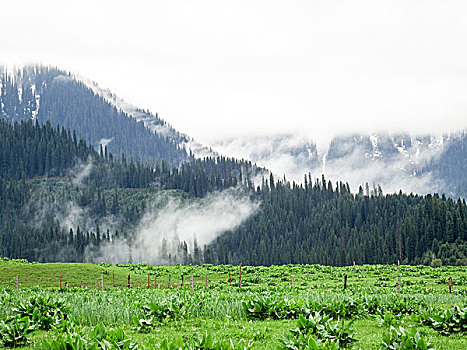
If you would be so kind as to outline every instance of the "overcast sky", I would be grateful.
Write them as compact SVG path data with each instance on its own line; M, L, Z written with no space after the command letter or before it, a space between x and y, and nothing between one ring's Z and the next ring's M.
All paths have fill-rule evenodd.
M39 63L55 66L85 76L137 106L156 112L177 129L205 142L215 136L286 131L306 132L313 136L346 131L366 131L379 129L406 130L415 132L457 130L467 127L467 1L431 0L295 1L175 1L47 1L1 0L0 5L0 62L10 64Z

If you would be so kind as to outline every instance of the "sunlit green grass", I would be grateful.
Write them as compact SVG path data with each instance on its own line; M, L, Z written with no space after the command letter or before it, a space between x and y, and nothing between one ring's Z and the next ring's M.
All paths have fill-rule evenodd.
M434 269L422 266L401 266L401 294L396 294L398 270L396 265L357 266L355 273L352 267L331 267L315 265L296 265L261 267L242 266L242 288L239 287L239 266L152 266L140 265L125 265L121 266L82 264L38 264L15 261L0 260L0 320L7 317L17 302L41 295L48 295L66 300L69 308L69 319L82 327L92 327L101 323L108 327L123 327L126 333L140 344L141 349L152 349L164 340L179 337L189 339L195 334L211 334L214 339L230 339L251 342L253 349L277 349L284 335L296 325L296 320L249 320L243 306L243 301L256 296L271 296L291 299L295 298L327 304L338 301L348 302L361 296L376 297L381 303L389 304L394 297L413 298L431 307L443 309L456 305L467 306L467 267L446 267ZM133 328L132 317L145 317L141 306L153 302L159 303L172 298L179 298L187 312L182 316L159 323L148 333L138 333ZM379 327L373 316L367 315L353 316L357 340L354 344L355 349L379 349L383 332L388 331L388 327ZM467 349L467 335L441 336L431 328L414 323L408 315L403 317L403 327L415 326L429 338L435 349ZM32 338L33 343L37 343L42 339L53 339L53 331L38 331ZM453 277L454 291L450 294L447 282L449 277ZM347 290L343 290L344 275L348 275ZM100 291L100 275L104 279L104 291ZM15 290L15 275L19 278L19 289ZM194 291L190 286L190 275L194 278ZM128 274L131 281L131 288L127 288ZM180 286L182 274L184 278L184 286ZM158 281L154 289L154 276ZM82 280L86 288L80 288ZM228 282L230 272L232 282ZM61 275L62 288L59 288ZM290 283L293 275L293 287Z

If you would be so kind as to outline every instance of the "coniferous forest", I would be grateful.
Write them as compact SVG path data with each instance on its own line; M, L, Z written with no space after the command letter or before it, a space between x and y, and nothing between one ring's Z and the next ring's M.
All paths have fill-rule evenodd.
M98 249L101 244L123 237L130 238L154 193L167 192L186 200L205 197L209 193L233 187L241 187L251 200L261 203L257 212L236 229L226 232L210 244L202 247L191 247L185 242L179 242L180 254L171 258L171 263L197 264L206 263L222 264L229 263L260 264L315 263L338 265L351 264L353 260L362 263L392 263L397 260L410 264L440 264L467 265L467 209L465 200L447 198L443 195L383 194L381 188L366 185L354 195L346 183L332 183L324 178L314 179L307 175L302 184L290 183L286 179L276 180L273 176L249 162L222 157L190 160L176 167L162 160L154 167L127 160L125 154L115 158L105 147L98 150L76 136L75 132L49 123L41 124L37 121L11 122L0 120L0 219L0 255L39 261L84 261L86 248ZM74 226L55 214L54 209L66 206L71 200L78 210L86 212L87 224ZM102 217L119 218L118 224L104 231L98 225ZM263 175L262 184L253 184L253 178ZM55 207L40 206L44 203L53 203Z
M151 118L155 126L165 127L173 132L166 136L153 132L144 126L143 122L136 120L98 96L82 82L75 80L70 74L54 68L38 66L32 66L16 71L14 75L3 73L0 65L0 116L13 122L22 120L37 119L44 121L50 121L53 126L59 125L74 131L80 139L86 140L91 146L98 146L103 140L107 140L109 151L115 154L126 153L128 157L138 161L154 165L164 158L169 164L177 165L181 162L188 160L190 156L180 144L186 141L186 137L174 131L163 120L138 109L137 113Z

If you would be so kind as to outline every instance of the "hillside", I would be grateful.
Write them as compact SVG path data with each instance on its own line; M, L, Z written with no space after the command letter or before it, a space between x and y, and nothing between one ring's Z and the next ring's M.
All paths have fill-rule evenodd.
M0 67L0 117L7 119L11 122L32 119L44 123L49 120L53 126L59 125L75 131L78 137L85 140L98 150L99 145L107 146L109 151L118 156L125 154L128 158L154 166L164 160L173 165L177 165L191 157L182 145L187 140L186 137L176 132L156 115L150 115L152 128L148 128L141 119L128 114L97 94L87 85L66 72L53 68L38 66L31 66L18 70L9 71ZM142 111L136 110L138 114L145 115L149 114ZM156 132L157 127L165 132ZM170 136L166 131L171 130Z
M390 263L399 260L407 264L440 264L463 265L467 264L467 210L465 200L454 200L436 195L406 195L401 193L384 196L380 188L372 188L367 196L362 188L356 195L351 193L348 185L341 182L334 184L324 178L320 180L306 179L304 186L271 178L258 195L262 203L261 210L236 230L220 236L213 245L217 251L220 263L275 264L301 263L305 262L335 265L350 265L354 261L371 264L378 263Z
M258 159L274 159L286 154L290 162L299 161L298 171L311 166L314 170L293 183L281 176L280 180L250 162L221 156L198 158L186 153L185 146L191 144L202 152L209 151L173 129L156 115L128 106L116 97L88 82L83 82L64 72L42 67L28 67L11 73L5 70L1 78L0 161L1 199L0 255L39 261L142 262L154 264L246 263L253 264L321 263L343 265L356 261L363 263L391 263L399 259L408 264L442 264L461 265L467 263L467 217L465 200L457 200L455 195L465 193L465 135L426 137L384 135L336 137L324 152L311 141L269 138L272 149L259 142L252 156ZM447 194L408 195L396 189L393 194L383 194L386 179L400 188L407 184L417 185L420 190L445 190ZM334 181L336 174L350 181ZM323 171L329 175L316 177Z
M309 174L304 184L290 183L286 180L276 180L272 175L255 188L252 180L264 171L246 162L221 157L190 161L175 169L164 165L153 168L122 159L117 161L106 149L99 152L63 128L53 128L49 122L43 125L31 121L11 124L0 120L1 179L0 194L1 208L0 255L43 261L91 261L200 264L205 263L243 263L253 264L321 263L343 265L356 261L363 263L390 263L399 259L409 264L417 263L462 265L467 263L467 210L465 201L454 201L443 196L383 195L381 188L361 189L355 196L346 183L333 184L324 178L315 180Z
M120 158L123 153L129 159L152 166L159 165L163 159L172 167L194 158L215 157L221 154L251 161L269 169L282 178L284 174L290 179L302 183L304 174L311 173L313 177L319 177L323 174L334 182L339 181L348 182L354 192L366 183L380 185L385 193L403 192L420 194L443 193L454 199L467 197L466 169L467 157L465 133L439 135L435 134L425 135L383 133L340 135L324 142L320 136L318 141L310 137L289 134L232 138L224 138L211 143L213 150L178 132L156 114L132 106L110 92L99 87L96 83L53 68L38 66L31 66L15 70L0 69L0 116L11 122L32 119L44 123L49 120L53 126L59 125L74 131L77 137L86 141L96 149L107 147L109 152Z
M99 253L101 244L122 242L132 244L137 227L149 209L157 212L158 208L166 208L168 204L183 206L191 201L195 210L202 198L213 192L234 188L241 184L246 188L252 188L251 178L261 171L250 163L221 157L198 160L193 159L179 168L171 168L164 162L154 168L128 161L123 157L117 161L106 148L99 153L84 141L79 140L64 128L53 128L49 122L43 125L30 121L11 124L0 119L0 216L2 224L0 228L0 255L43 261L84 261ZM179 250L179 245L171 247L175 255ZM131 260L131 254L123 258ZM171 229L171 234L176 233L176 229Z

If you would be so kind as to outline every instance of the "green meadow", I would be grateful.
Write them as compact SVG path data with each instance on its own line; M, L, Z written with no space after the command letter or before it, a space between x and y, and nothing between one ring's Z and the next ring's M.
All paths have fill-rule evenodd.
M467 349L467 267L400 266L394 265L362 265L339 267L316 265L250 266L214 265L192 266L152 266L141 264L111 264L32 263L22 260L2 259L0 265L0 347L43 349L338 349ZM452 277L452 293L448 285Z

